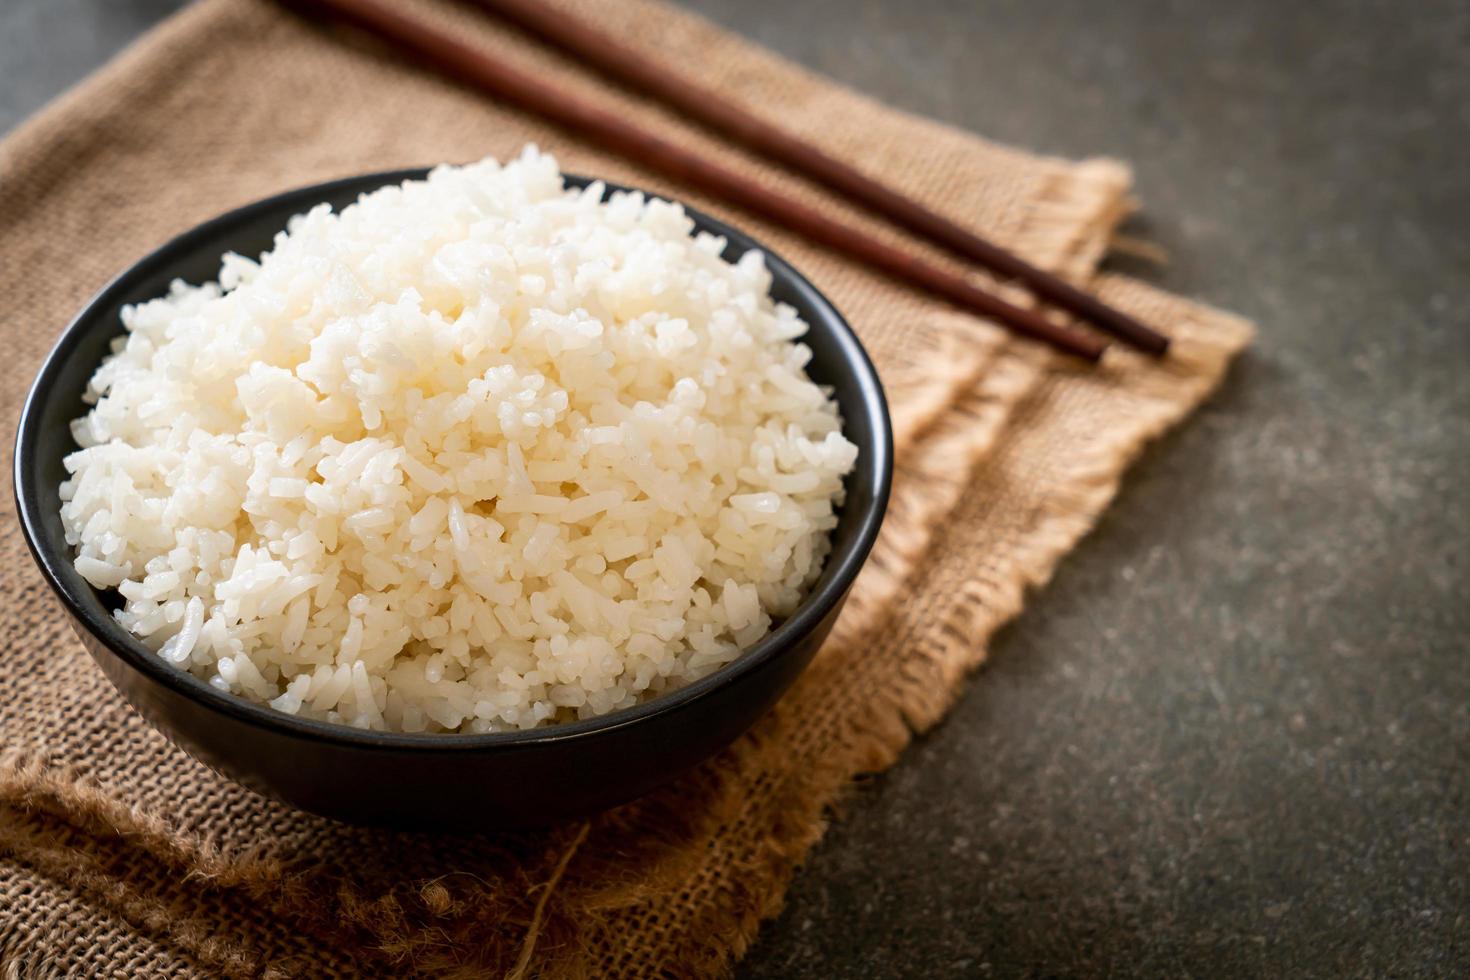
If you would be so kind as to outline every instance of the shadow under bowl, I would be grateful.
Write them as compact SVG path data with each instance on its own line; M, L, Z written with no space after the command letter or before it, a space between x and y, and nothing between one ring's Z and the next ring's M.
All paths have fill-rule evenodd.
M378 732L298 718L214 689L204 681L161 660L113 619L117 594L95 590L75 570L59 516L63 458L75 449L68 424L88 411L81 395L113 338L122 333L121 307L163 295L175 278L197 283L216 279L222 253L260 254L291 217L325 201L338 209L370 190L427 174L419 168L354 177L290 191L222 215L174 239L127 270L97 295L66 329L46 360L23 407L17 438L14 477L19 516L31 552L86 648L118 690L151 724L194 757L252 790L315 813L346 821L412 828L492 829L542 824L632 800L714 754L751 726L797 678L828 634L877 536L890 491L893 445L885 398L872 363L836 307L789 264L736 229L688 208L697 228L726 238L725 259L733 261L752 248L763 251L773 277L772 298L793 306L811 328L803 340L812 350L809 376L834 390L846 436L860 448L823 572L797 611L720 671L672 693L606 716L527 731L475 735ZM585 187L589 179L567 176L568 186Z

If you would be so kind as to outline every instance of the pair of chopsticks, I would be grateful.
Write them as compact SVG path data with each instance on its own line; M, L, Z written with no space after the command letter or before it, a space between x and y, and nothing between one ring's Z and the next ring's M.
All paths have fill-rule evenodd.
M799 200L763 186L704 155L670 142L551 83L493 59L446 31L403 12L386 0L283 0L306 14L355 26L412 55L442 73L540 115L662 173L771 220L817 243L998 322L1014 331L1095 363L1107 346L1104 341L983 290L962 277L873 238L859 228L827 216ZM653 63L574 16L534 0L472 0L481 7L614 78L880 214L896 224L1006 279L1025 285L1036 296L1149 354L1162 355L1168 350L1168 339L1064 280L1041 269L730 102L715 92Z

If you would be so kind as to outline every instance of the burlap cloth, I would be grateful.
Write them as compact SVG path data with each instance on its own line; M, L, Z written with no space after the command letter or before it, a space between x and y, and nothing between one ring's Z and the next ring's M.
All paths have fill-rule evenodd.
M913 733L937 722L995 630L1098 516L1139 448L1198 405L1251 336L1248 324L1114 275L1091 280L1108 299L1176 337L1175 355L1160 364L1115 350L1101 369L1080 368L547 126L406 64L375 44L312 27L262 0L207 0L179 14L0 146L0 321L6 354L0 405L10 424L41 358L73 311L108 278L173 234L227 208L297 185L370 170L515 153L528 140L557 152L566 169L663 189L746 225L805 271L846 312L878 364L892 399L901 454L893 504L880 543L833 638L780 706L725 754L648 799L583 822L532 833L467 836L397 834L342 826L257 798L193 762L138 719L85 656L26 554L6 495L0 505L0 638L0 960L3 976L704 975L724 973L778 906L794 868L823 830L826 813L854 776L891 765ZM1052 269L1089 279L1127 202L1128 172L1119 163L1044 160L881 107L686 14L649 2L559 1L910 192ZM477 43L583 90L591 97L837 212L843 206L459 7L422 0L431 15L455 20Z

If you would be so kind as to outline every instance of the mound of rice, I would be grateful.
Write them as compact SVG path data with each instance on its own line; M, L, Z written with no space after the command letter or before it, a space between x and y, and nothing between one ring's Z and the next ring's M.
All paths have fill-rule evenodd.
M173 284L168 296L124 310L126 332L90 382L91 412L76 422L61 512L78 570L93 586L122 594L118 620L170 663L278 711L382 730L479 732L525 728L618 710L711 673L792 611L820 569L856 448L842 436L835 404L805 373L804 322L768 297L769 275L758 253L727 264L719 238L697 235L680 207L640 196L564 189L555 159L530 149L506 167L489 160L377 191L335 214L325 205L294 219L259 261L225 255L217 285Z

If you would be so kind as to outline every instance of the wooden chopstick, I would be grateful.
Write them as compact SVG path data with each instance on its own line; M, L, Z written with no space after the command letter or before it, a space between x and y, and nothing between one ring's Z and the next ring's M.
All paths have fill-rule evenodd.
M445 30L421 21L380 0L282 0L301 11L338 20L372 34L413 55L443 73L591 137L607 147L721 199L764 216L810 239L906 282L939 295L964 308L995 319L1017 333L1049 343L1060 350L1095 363L1107 345L1093 336L1053 322L1039 312L1018 306L978 288L961 277L868 236L862 229L828 217L798 200L765 187L708 158L670 142L571 93L484 55Z
M575 15L538 0L472 0L485 9L618 80L865 206L903 227L1006 278L1024 283L1034 294L1116 336L1124 342L1156 356L1166 353L1169 339L1063 279L1037 267L803 140L737 105L716 90L623 45Z

